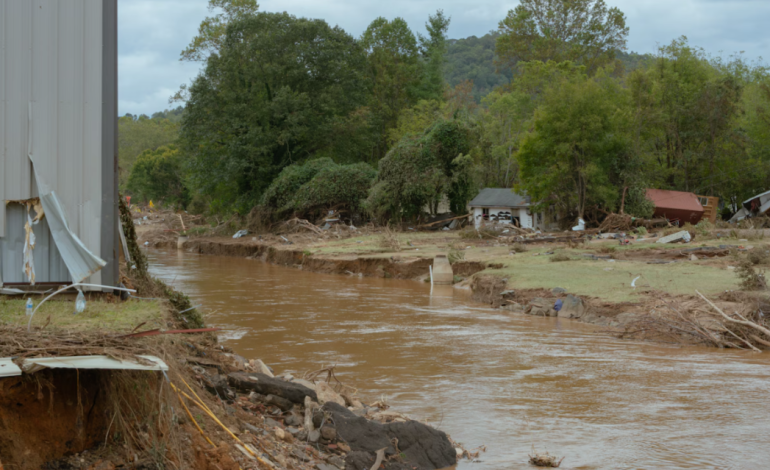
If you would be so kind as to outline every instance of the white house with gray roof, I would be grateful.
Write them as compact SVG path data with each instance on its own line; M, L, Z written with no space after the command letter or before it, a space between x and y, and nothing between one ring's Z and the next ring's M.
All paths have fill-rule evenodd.
M507 188L484 188L469 204L469 208L472 215L474 225L477 229L485 225L504 224L511 223L519 227L545 230L550 227L550 220L546 220L546 215L542 212L535 214L530 213L531 201L528 195L522 196Z

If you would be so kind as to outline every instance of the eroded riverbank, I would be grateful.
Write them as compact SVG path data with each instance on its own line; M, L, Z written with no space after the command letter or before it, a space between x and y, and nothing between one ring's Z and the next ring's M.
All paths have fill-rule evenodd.
M246 357L260 357L280 370L302 371L311 365L337 365L342 378L361 388L360 393L372 400L386 394L396 409L439 426L468 447L486 444L489 450L475 466L493 469L526 468L526 455L532 446L567 456L563 468L760 468L770 456L764 448L764 437L770 428L760 417L770 412L767 396L770 360L764 356L737 351L677 347L622 341L595 334L592 326L556 318L540 318L489 309L472 301L467 291L435 288L431 296L429 284L390 279L316 274L235 257L199 256L183 253L150 251L153 273L191 295L209 313L207 323L231 330L225 343Z

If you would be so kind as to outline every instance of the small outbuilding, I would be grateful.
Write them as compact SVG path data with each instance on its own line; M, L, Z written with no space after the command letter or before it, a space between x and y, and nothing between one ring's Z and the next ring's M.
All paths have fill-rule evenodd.
M472 215L474 225L477 229L485 225L502 224L510 223L522 228L545 229L550 225L543 212L532 214L530 210L531 202L529 196L519 194L508 188L484 188L469 204L469 208Z
M647 189L646 196L655 205L654 217L665 218L673 222L678 222L680 226L686 223L696 224L704 217L704 208L701 203L698 196L693 193L669 190L651 189Z

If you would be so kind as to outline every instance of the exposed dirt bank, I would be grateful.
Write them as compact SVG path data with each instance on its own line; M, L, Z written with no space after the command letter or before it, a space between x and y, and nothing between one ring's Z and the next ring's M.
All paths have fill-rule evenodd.
M265 243L218 238L202 238L186 241L183 246L184 251L199 254L250 258L277 265L298 268L312 272L331 274L347 274L400 279L422 280L429 275L429 268L433 261L433 257L404 257L396 255L391 257L351 255L311 255L306 249L294 248L290 245L278 246ZM487 264L475 261L459 261L452 266L456 276L469 277L487 268ZM176 241L154 241L151 245L156 248L177 249Z

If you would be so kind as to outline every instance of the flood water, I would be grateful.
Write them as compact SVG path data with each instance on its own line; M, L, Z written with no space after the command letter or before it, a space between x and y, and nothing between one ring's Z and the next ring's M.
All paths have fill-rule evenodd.
M436 425L469 448L487 445L478 462L461 461L460 468L485 470L529 468L526 457L532 448L566 457L561 468L600 469L770 469L770 351L762 354L679 347L617 340L574 321L533 317L490 309L471 301L468 292L448 287L433 289L420 282L316 274L245 259L150 251L152 273L190 295L202 308L210 325L226 328L225 343L246 358L260 358L279 372L299 373L336 364L339 377L370 403L385 395L395 410Z

